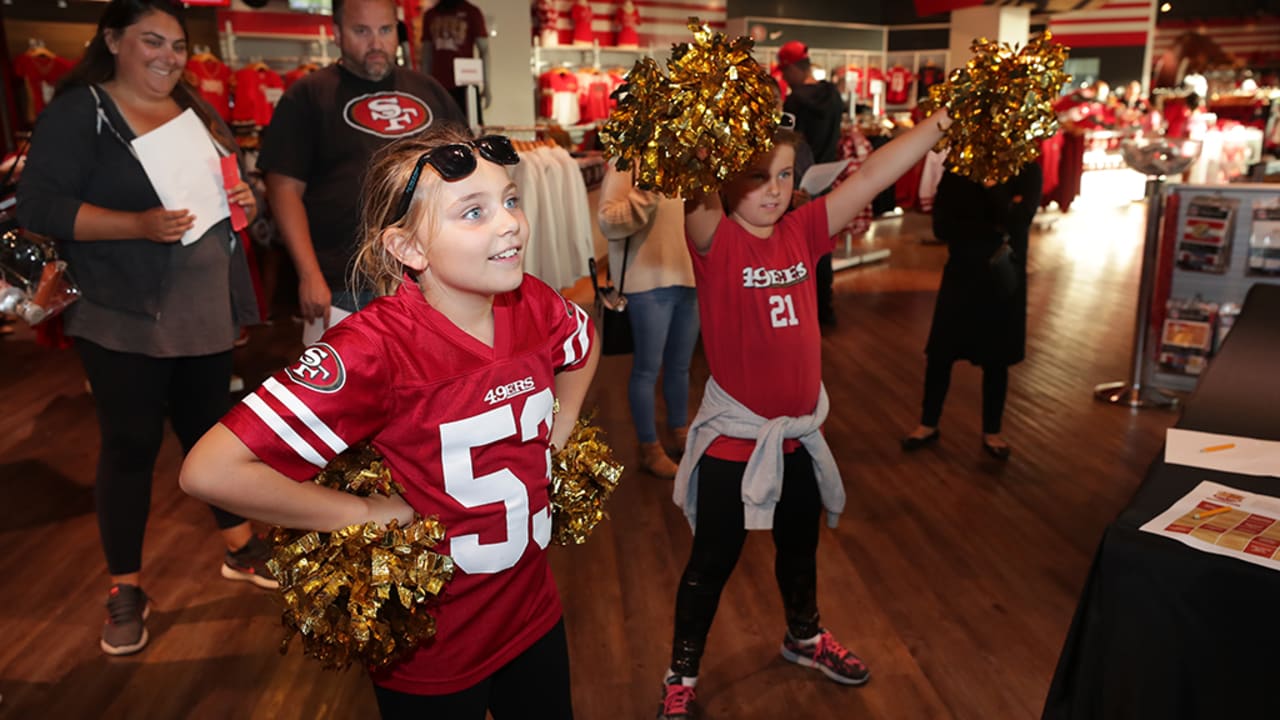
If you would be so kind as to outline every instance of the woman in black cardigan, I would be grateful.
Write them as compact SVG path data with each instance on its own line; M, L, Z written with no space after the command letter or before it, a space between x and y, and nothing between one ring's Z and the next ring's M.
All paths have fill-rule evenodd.
M1037 162L1024 165L1019 174L1002 184L980 183L948 171L939 184L933 211L934 234L948 245L949 258L945 266L926 350L927 363L921 424L902 441L904 451L914 451L939 439L938 423L949 386L952 364L965 359L983 368L983 448L1001 461L1010 455L1010 447L999 434L1008 382L1008 367L1021 361L1025 354L1026 300L1026 263L1029 227L1041 200L1042 172ZM1009 246L1009 259L1000 259L1006 233Z

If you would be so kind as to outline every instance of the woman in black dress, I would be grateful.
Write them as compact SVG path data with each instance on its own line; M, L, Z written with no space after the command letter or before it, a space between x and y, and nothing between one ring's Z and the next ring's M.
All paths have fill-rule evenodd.
M904 451L914 451L939 439L938 423L949 386L952 364L965 359L983 368L983 448L1001 461L1010 455L1010 447L1001 436L1001 423L1008 382L1008 367L1025 358L1026 296L1026 260L1030 225L1041 200L1042 172L1037 162L1025 165L1016 176L1003 184L981 183L948 171L940 182L933 211L934 235L947 243L949 255L943 273L926 350L927 360L923 407L920 425L901 441ZM1007 236L1008 248L1002 248Z

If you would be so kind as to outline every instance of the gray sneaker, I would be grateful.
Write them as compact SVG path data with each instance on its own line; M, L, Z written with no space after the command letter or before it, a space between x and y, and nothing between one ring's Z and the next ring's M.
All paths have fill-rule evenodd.
M104 653L115 656L129 655L138 652L144 648L148 642L149 638L144 622L149 614L149 600L145 592L137 586L124 584L116 584L111 587L107 603L108 617L104 625L100 645Z
M271 556L271 550L268 544L255 534L246 545L237 551L227 551L221 571L222 576L227 579L245 581L265 589L272 590L279 588L279 584L265 564Z

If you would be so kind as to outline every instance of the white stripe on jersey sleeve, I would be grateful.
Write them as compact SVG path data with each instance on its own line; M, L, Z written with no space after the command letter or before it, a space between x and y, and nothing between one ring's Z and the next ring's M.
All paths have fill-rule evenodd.
M585 355L590 345L589 329L590 325L586 313L579 307L575 305L573 309L573 315L577 325L576 329L566 340L563 346L564 356L563 366L572 365Z
M301 457L307 462L319 468L323 468L327 463L315 450L315 449L286 424L284 420L256 394L250 394L244 398L243 402L257 416L281 439Z
M274 377L270 377L264 382L263 386L268 392L279 400L318 437L338 455L347 449L348 445L322 420L302 401Z

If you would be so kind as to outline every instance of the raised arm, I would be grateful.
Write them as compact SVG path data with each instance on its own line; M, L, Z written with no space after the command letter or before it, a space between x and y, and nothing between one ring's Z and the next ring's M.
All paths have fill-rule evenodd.
M602 184L597 218L600 229L605 238L611 240L620 240L632 236L651 222L662 196L657 193L644 191L633 187L630 173L617 170L611 163L608 167Z
M833 190L827 197L827 209L829 232L833 235L845 226L882 191L897 180L934 146L951 122L945 109L933 114L912 129L871 154L859 170Z
M685 221L686 233L699 253L704 255L710 250L714 233L720 222L724 217L723 207L718 193L710 193L688 199L685 204Z

